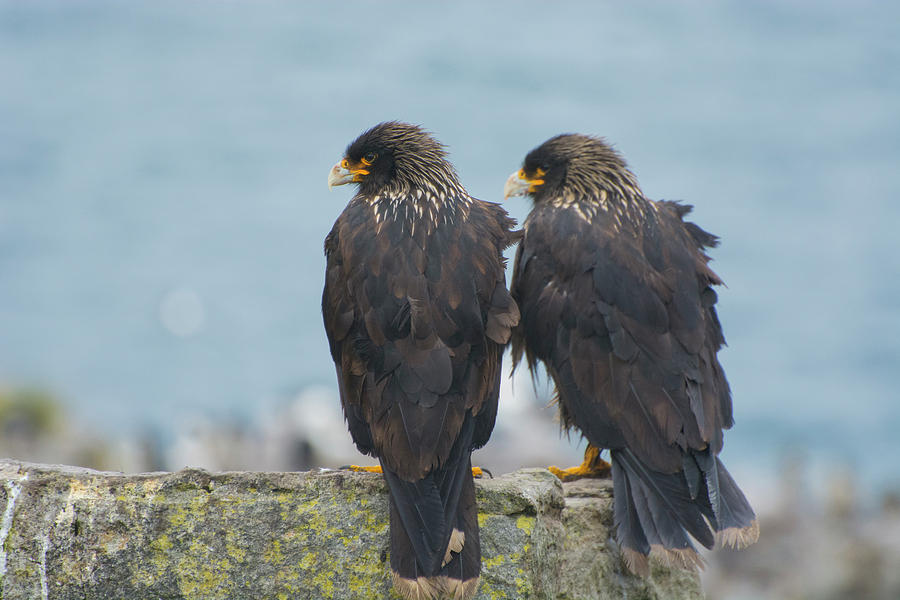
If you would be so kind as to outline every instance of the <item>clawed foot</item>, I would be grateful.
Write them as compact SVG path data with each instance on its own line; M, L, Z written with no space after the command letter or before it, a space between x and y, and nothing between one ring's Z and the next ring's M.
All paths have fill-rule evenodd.
M366 472L379 474L383 473L381 466L367 466L369 467L354 465L345 465L339 468L342 470L349 470L359 472Z
M493 474L488 469L479 467L475 466L477 467L472 467L472 474L474 478L482 478L486 473L493 480Z
M555 466L549 466L548 470L555 475L562 481L572 481L583 478L605 478L610 477L611 467L610 463L600 458L600 450L589 444L585 452L583 464L566 469L561 469Z

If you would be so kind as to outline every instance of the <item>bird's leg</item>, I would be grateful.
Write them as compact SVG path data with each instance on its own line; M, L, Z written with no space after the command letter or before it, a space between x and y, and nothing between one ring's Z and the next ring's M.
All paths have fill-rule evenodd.
M562 481L571 481L583 478L602 478L609 477L611 468L611 464L599 457L601 450L588 443L584 456L584 460L582 464L578 466L565 469L560 469L554 465L547 468Z
M373 466L367 467L355 465L346 465L341 467L341 469L359 472L365 472L381 474L383 473L381 466ZM472 467L472 474L474 478L482 478L486 474L493 479L492 473L487 469L479 467Z

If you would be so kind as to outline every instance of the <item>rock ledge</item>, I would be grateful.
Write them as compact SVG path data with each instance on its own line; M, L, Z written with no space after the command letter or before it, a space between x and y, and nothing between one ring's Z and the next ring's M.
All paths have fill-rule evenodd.
M0 460L0 596L1 600L136 599L351 599L396 598L390 588L386 491L380 476L340 471L285 473L239 472L213 473L191 468L174 473L124 474ZM606 481L583 481L563 486L545 469L527 469L477 483L484 569L478 599L702 599L697 575L655 563L648 580L627 575L609 536L611 521L611 484Z

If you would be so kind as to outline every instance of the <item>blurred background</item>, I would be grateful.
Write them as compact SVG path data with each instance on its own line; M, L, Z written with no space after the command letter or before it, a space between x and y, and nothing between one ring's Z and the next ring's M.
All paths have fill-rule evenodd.
M878 2L683 2L455 3L452 11L445 3L0 2L0 456L131 472L196 466L212 469L300 469L366 462L354 451L342 419L319 310L324 264L322 241L353 190L326 190L326 173L355 135L381 120L398 119L423 124L447 144L464 185L478 198L500 202L503 183L531 148L560 131L604 135L624 153L649 197L692 202L695 221L724 239L712 265L729 285L720 294L720 314L730 346L720 354L734 391L737 426L726 436L725 461L762 516L762 539L748 552L714 552L704 578L711 598L900 598L900 287L900 4ZM548 384L520 374L504 383L497 431L476 460L496 473L519 467L578 463L584 445L560 435ZM504 203L520 222L530 208L524 199Z

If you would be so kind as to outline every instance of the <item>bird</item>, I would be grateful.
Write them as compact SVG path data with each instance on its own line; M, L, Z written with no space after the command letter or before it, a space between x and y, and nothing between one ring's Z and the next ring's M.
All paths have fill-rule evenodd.
M475 595L481 574L480 546L471 452L487 443L497 416L502 354L520 315L506 287L504 250L516 240L516 223L499 204L474 199L461 184L444 146L422 127L391 120L373 126L352 142L328 174L329 187L356 183L357 190L325 239L326 270L322 304L323 320L337 374L341 404L351 436L359 451L377 458L389 491L391 569L394 588L405 598L421 600L445 597L465 600Z
M718 456L723 446L723 430L733 426L732 395L717 353L725 342L715 305L721 280L711 268L706 250L716 246L719 238L684 218L693 207L679 202L647 199L621 154L602 138L579 134L563 134L550 138L527 154L520 169L508 176L503 197L528 196L533 202L514 261L510 290L522 313L511 339L513 363L519 365L524 357L533 377L542 363L554 383L561 424L566 431L578 430L588 442L583 465L569 469L550 468L563 480L595 475L613 477L614 533L628 568L636 574L648 573L650 551L669 562L694 570L704 565L690 537L709 549L717 543L741 548L756 541L760 530L752 507ZM599 457L602 450L609 450L610 463Z

